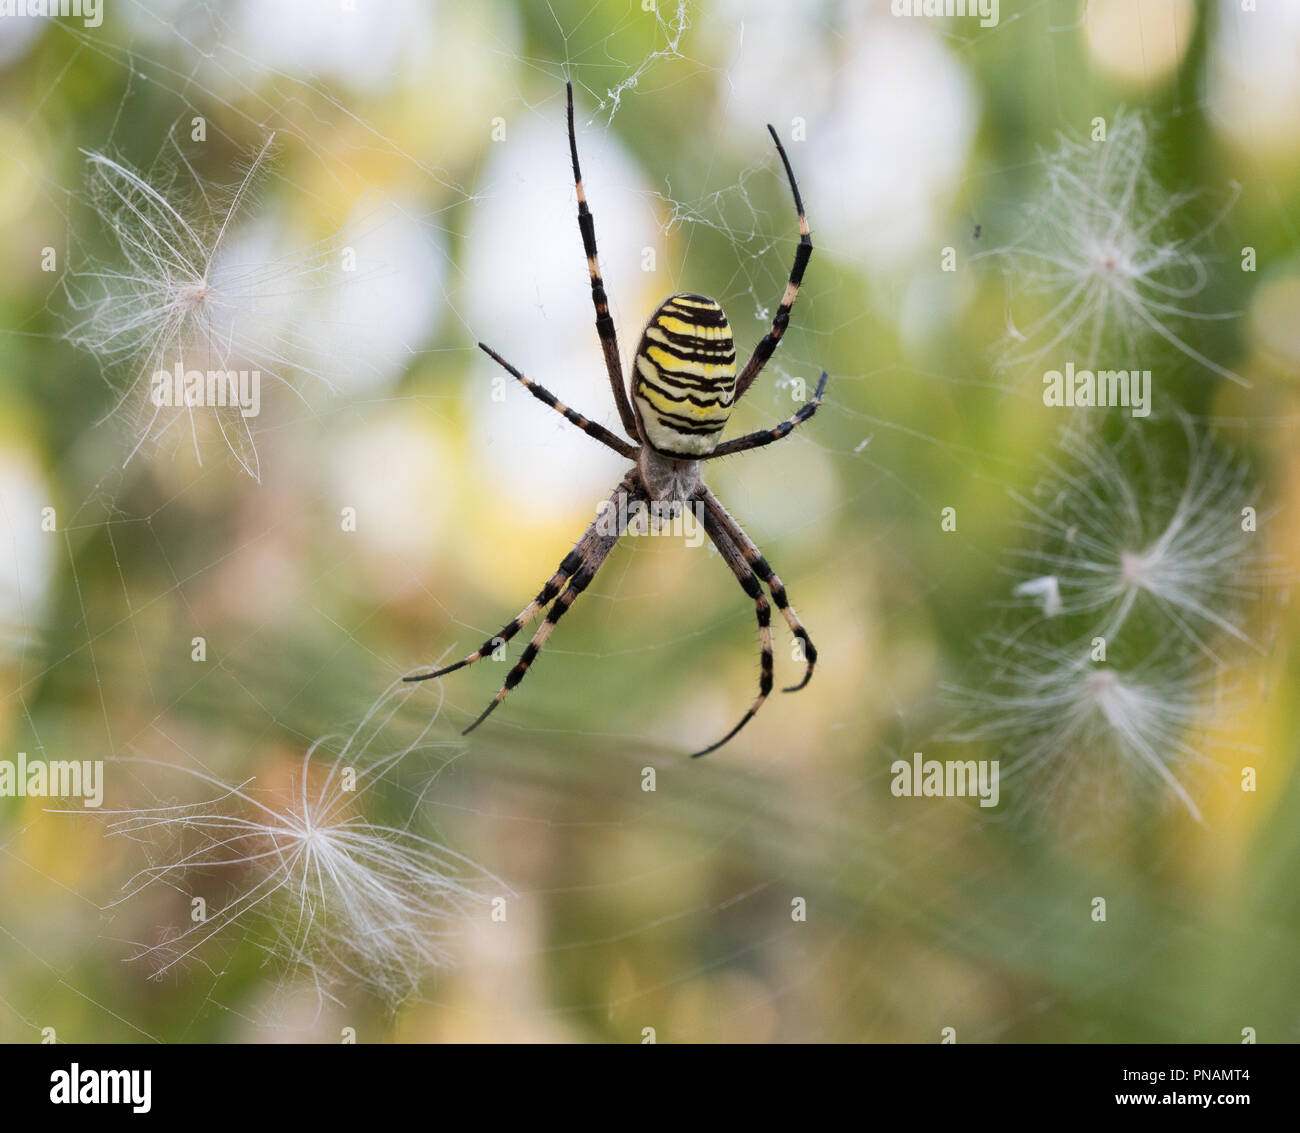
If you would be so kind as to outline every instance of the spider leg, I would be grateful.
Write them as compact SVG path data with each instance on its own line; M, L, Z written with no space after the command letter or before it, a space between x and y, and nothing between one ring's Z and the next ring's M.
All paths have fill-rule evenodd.
M618 343L599 266L593 216L587 204L580 168L576 142L572 82L566 83L568 137L578 204L578 221L590 276L592 297L596 315L596 325L602 348L614 398L620 417L629 437L635 439L640 436L635 416L624 385Z
M619 533L597 535L589 552L553 605L515 665L506 676L503 686L483 711L461 734L467 734L479 726L487 717L524 678L558 622L589 584L619 539Z
M768 128L784 165L798 214L800 238L791 272L781 301L768 332L759 342L737 378L735 401L741 398L769 360L787 327L790 313L798 294L806 267L813 250L805 211L789 159L774 128L770 124Z
M759 693L752 705L737 724L720 740L693 754L692 758L703 756L726 744L756 715L770 693L773 685L773 655L770 622L770 606L758 578L741 551L714 516L706 511L703 518L705 530L747 594L754 600L760 640L761 661Z
M781 611L793 636L801 642L806 668L804 677L798 684L783 688L784 693L798 691L807 685L812 676L817 657L816 649L789 602L784 585L753 542L707 487L701 486L701 498L705 504L706 514L713 517L739 549L744 559L768 588L776 605Z
M432 672L404 677L405 682L416 682L441 677L476 662L492 652L498 644L509 641L522 629L533 621L589 559L601 539L599 532L601 521L598 517L589 527L562 561L557 570L533 600L495 635L487 640L475 651L459 661ZM630 476L623 480L610 498L611 504L617 509L620 495L631 493L633 481Z
M556 572L532 601L513 619L472 653L457 662L432 672L407 676L402 679L407 682L417 682L441 677L474 663L492 652L498 644L511 640L519 631L532 622L545 606L550 603L581 564L583 557L578 545L564 559Z
M710 453L701 455L698 459L707 460L734 454L770 444L781 439L787 435L796 427L813 416L820 405L828 374L823 370L814 394L811 400L800 408L793 416L770 429L753 432L722 443Z
M536 398L563 415L569 421L587 434L626 458L636 460L637 449L607 429L560 402L557 397L544 387L533 382L484 343L479 342L477 346L521 383Z

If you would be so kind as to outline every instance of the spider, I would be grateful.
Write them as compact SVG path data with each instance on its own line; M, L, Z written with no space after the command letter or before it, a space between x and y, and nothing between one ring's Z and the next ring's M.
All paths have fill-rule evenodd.
M806 668L802 681L782 691L799 691L810 681L818 653L789 602L784 585L754 543L704 484L701 462L772 444L815 414L828 378L823 370L812 399L779 425L718 443L733 408L761 372L785 332L813 248L801 196L787 155L774 128L767 126L785 170L798 215L800 237L785 291L769 328L738 375L733 335L720 304L704 295L682 292L665 299L650 317L635 355L628 390L624 390L619 348L598 261L593 215L586 201L576 145L572 82L567 85L568 139L578 206L578 222L589 271L596 327L619 415L631 443L569 407L481 342L477 346L537 398L593 438L634 463L608 501L620 516L648 508L662 517L693 507L710 539L755 605L761 652L759 695L741 719L724 737L693 755L702 756L726 744L755 716L773 687L773 660L770 608L764 584L801 646ZM559 621L593 579L620 537L597 517L534 599L511 621L466 658L438 670L403 678L414 682L440 677L476 662L513 637L550 605L550 610L494 698L462 735L474 730L523 679Z

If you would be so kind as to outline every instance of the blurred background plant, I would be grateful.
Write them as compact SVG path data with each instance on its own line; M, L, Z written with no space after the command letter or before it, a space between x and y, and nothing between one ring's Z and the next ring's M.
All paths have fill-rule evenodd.
M1295 614L1284 585L1296 556L1300 143L1300 10L1285 1L1003 0L999 24L893 17L887 0L341 4L125 0L92 29L75 20L0 20L0 439L0 757L105 759L105 817L130 839L46 799L0 799L0 1037L16 1041L277 1039L552 1040L906 1040L1136 1041L1300 1039ZM734 417L736 433L788 417L797 387L830 370L827 405L780 446L720 462L710 479L782 576L822 655L808 690L771 700L751 727L707 760L685 760L749 704L757 662L752 609L715 553L658 537L624 541L524 686L471 738L458 735L500 684L499 664L383 701L395 677L477 646L540 587L622 473L620 461L496 376L478 338L597 421L616 426L594 330L564 136L563 79L575 81L583 169L626 363L647 313L673 290L705 291L725 304L742 350L757 340L780 297L797 230L765 122L787 139L818 248L781 350ZM197 413L141 424L142 382L177 345L267 376L247 437ZM1050 774L1008 776L1000 807L890 795L890 762L910 754L1023 761ZM268 875L341 852L344 885L219 922L192 955L162 972L138 957L191 931L193 897L234 914ZM361 823L358 859L303 824L355 727L379 720L365 751L402 758L340 820ZM1153 370L1153 416L1044 407L1041 369L1094 362ZM1099 674L1073 647L1122 610L1123 648ZM1113 256L1059 262L1051 235L1110 232ZM456 861L478 880L467 894L411 886ZM169 825L204 844L158 858ZM1007 365L1007 334L1040 351L1033 364ZM798 669L778 628L778 668ZM953 726L951 687L971 712Z

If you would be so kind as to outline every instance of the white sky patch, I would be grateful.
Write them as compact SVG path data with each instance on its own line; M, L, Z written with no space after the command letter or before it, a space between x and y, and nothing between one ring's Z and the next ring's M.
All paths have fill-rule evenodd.
M54 505L53 495L44 476L28 451L6 439L0 450L0 655L8 654L13 647L21 648L23 638L40 625L51 579L56 541L60 535L41 530L41 513L43 508Z
M21 18L0 19L0 70L23 57L47 27L45 20Z
M766 125L772 122L787 140L791 119L820 113L831 95L832 68L808 64L825 56L827 33L820 17L825 7L821 0L721 0L701 14L700 32L728 64L717 76L725 95L720 101L727 115L726 132L735 144L747 139L754 149L771 145L766 136ZM775 83L772 77L797 74L802 80L796 84Z
M494 146L481 180L481 201L473 212L466 239L464 317L469 334L491 346L529 377L590 418L622 433L595 329L589 279L576 217L576 201L566 140L563 89L528 116L519 112L507 117L507 140ZM465 389L481 470L498 498L526 505L533 516L567 516L604 498L626 464L544 406L477 349L466 361L472 375ZM587 114L580 100L576 108L579 150L587 198L594 215L602 270L620 342L624 381L645 322L654 306L678 288L668 275L664 244L644 175L606 129L583 129ZM655 248L657 271L642 272L642 250ZM505 402L492 400L492 378L506 378Z
M327 325L333 329L333 348L364 363L339 375L338 386L346 392L358 392L392 383L411 365L415 353L433 335L447 306L442 298L447 256L440 229L416 218L418 210L414 203L395 201L357 207L339 235L340 246L355 251L359 281L334 296L334 311Z
M420 570L432 560L446 535L449 508L447 485L455 479L436 431L428 427L426 415L411 412L410 406L401 402L378 419L362 423L340 438L333 455L333 476L339 505L356 507L358 515L356 537L377 556L397 560L390 581L392 586L418 583Z
M1240 146L1263 158L1284 158L1300 150L1300 5L1291 0L1257 0L1257 10L1244 13L1238 0L1220 0L1214 10L1207 74L1208 113L1211 119Z
M1132 87L1155 87L1167 81L1181 63L1194 37L1197 13L1193 0L1092 0L1086 6L1083 15L1085 38L1090 54L1103 70Z
M973 277L974 273L965 271L947 272L926 271L923 266L910 278L900 300L897 319L901 337L910 352L922 352L931 350L946 339L949 328L956 324L963 309L977 297L977 284Z
M369 197L355 206L342 228L320 247L321 279L249 294L249 303L229 311L229 338L236 344L254 334L258 341L292 343L299 368L318 377L340 397L389 387L411 366L418 351L436 330L447 306L441 301L446 255L440 230L416 219L413 204ZM213 279L218 284L247 272L247 265L290 263L295 254L293 228L281 216L264 218L239 230L215 262ZM344 270L344 254L354 258L355 270ZM250 360L257 361L257 351L250 351Z
M236 35L233 47L247 56L249 61L266 68L340 79L357 89L372 90L390 87L396 76L412 70L432 54L439 4L434 0L385 0L381 5L360 0L349 6L341 0L326 3L321 0L241 0L232 22Z
M828 114L809 118L807 146L794 146L791 153L807 200L815 241L822 254L863 261L863 267L891 268L936 250L936 236L950 196L957 191L979 117L979 96L964 69L925 21L884 18L862 20L840 73L835 103Z

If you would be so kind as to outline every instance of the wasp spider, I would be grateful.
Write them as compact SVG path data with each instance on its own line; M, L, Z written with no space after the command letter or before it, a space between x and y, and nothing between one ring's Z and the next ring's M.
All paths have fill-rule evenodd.
M621 516L645 508L661 517L693 508L721 555L755 605L761 652L759 695L739 722L721 739L695 754L703 755L725 744L755 715L773 688L773 660L769 602L763 590L764 584L801 646L806 669L801 682L783 691L798 691L809 682L818 654L790 604L784 586L762 554L704 483L701 462L773 443L813 416L821 400L828 375L823 371L812 399L777 426L718 443L734 406L762 370L784 334L813 247L801 198L787 155L773 127L768 127L785 169L797 211L800 236L788 282L769 329L737 374L734 340L720 304L706 296L682 292L665 299L650 318L633 361L629 397L623 383L619 349L598 262L593 217L585 197L576 144L572 86L568 85L568 135L578 206L578 222L589 270L596 325L616 406L630 442L566 406L483 343L477 345L540 400L590 436L634 463L608 502ZM620 537L598 518L587 530L534 599L493 637L464 659L433 672L407 677L410 682L440 677L481 659L533 621L549 604L551 609L493 700L465 732L475 729L525 677L561 617L590 583Z

